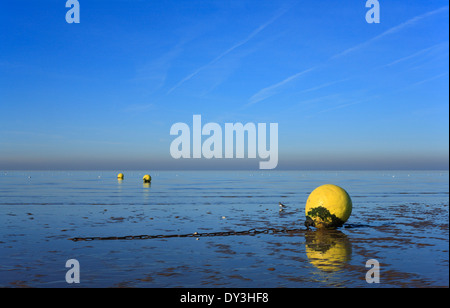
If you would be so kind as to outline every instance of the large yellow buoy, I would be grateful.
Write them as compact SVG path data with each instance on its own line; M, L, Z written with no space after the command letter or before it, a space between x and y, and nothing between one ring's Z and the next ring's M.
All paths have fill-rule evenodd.
M319 187L312 191L307 200L305 210L306 220L305 225L309 226L313 226L317 228L322 228L333 229L342 226L347 221L351 214L352 210L352 202L350 197L344 189L338 186L330 184L326 184Z
M145 175L144 175L143 179L144 183L150 183L151 181L151 176L147 174Z
M123 173L119 173L117 176L117 177L119 180L123 180L124 178L124 174Z

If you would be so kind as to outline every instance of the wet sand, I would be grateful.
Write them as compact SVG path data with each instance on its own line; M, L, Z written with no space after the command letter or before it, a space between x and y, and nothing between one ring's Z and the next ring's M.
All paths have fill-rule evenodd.
M65 282L65 261L75 257L81 264L81 287L357 287L448 287L449 239L448 172L270 172L231 172L161 172L152 174L152 185L142 185L140 172L127 172L125 181L119 183L114 172L57 173L43 172L9 172L0 176L1 190L0 205L2 230L0 234L0 287L76 287ZM305 202L310 190L328 181L345 187L353 199L354 211L345 227L330 231L300 230L293 232L174 238L156 238L143 240L71 241L72 237L199 233L292 228L303 228ZM368 270L365 265L368 259L376 259L380 265L380 284L367 284L365 277ZM278 205L280 201L287 206L281 213Z

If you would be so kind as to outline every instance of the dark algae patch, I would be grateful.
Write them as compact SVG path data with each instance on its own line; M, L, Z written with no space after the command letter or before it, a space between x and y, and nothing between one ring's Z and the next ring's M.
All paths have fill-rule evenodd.
M322 206L321 206L311 209L307 214L307 218L306 216L307 221L309 221L311 226L311 219L314 223L312 226L319 227L318 225L319 223L323 225L323 227L332 229L333 228L340 227L345 223L335 215L330 213L329 210ZM318 218L319 220L315 219Z

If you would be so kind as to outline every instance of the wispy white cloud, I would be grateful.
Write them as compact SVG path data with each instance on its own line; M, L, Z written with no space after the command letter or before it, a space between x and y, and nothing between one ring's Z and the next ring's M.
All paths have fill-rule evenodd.
M322 110L316 113L319 114L327 112L333 111L347 107L354 105L359 104L365 101L361 100L357 101L355 101L353 102L347 103L332 107Z
M335 59L343 56L362 48L388 35L396 33L406 28L414 25L418 22L426 18L449 10L449 6L445 6L440 8L423 14L412 18L398 25L393 27L374 37L366 41L355 46L349 48L331 57L331 59Z
M170 90L169 88L168 94L172 92L186 82L191 79L199 73L217 62L230 53L234 50L240 47L248 42L258 34L288 11L289 8L286 7L281 9L269 20L262 24L245 38L223 52L211 61L208 63L200 67L190 74L185 77L181 80L174 86Z
M419 56L427 53L440 48L445 45L448 45L449 42L447 40L446 42L440 43L424 49L418 51L410 55L403 57L385 65L383 65L383 67L387 67L392 66L405 61L415 58Z
M300 92L301 93L311 92L314 91L328 87L332 85L347 81L351 79L352 78L343 78L345 79L341 79L325 83L306 89Z
M316 115L328 112L333 111L351 106L360 104L377 98L381 96L379 95L373 95L375 96L371 96L361 99L352 101L342 104L337 105L332 107L327 108L317 112L316 114L309 116L311 117L315 115Z
M440 8L423 14L412 18L398 25L393 27L374 37L362 43L356 45L334 55L325 61L322 65L318 65L302 71L291 76L287 78L282 81L262 89L250 97L249 102L246 106L249 106L266 99L278 93L278 89L283 86L299 77L311 72L322 66L324 66L329 62L336 59L360 49L388 35L396 33L408 27L412 26L421 20L434 15L448 11L449 6L445 6ZM322 86L324 87L332 84L336 82L330 82ZM320 88L321 86L315 87Z
M448 72L445 72L432 77L427 78L423 80L416 82L408 86L408 88L411 87L417 86L427 82L429 82L442 77L448 75Z
M328 112L333 111L351 106L356 105L367 102L380 97L380 95L375 95L373 96L369 96L369 97L353 101L327 108L320 111L315 114L310 116L311 117L320 114ZM393 91L392 93L400 92L422 84L428 82L438 79L447 75L448 75L448 72L444 72L446 73L439 74L414 83L407 86L398 90Z
M145 83L147 87L155 91L163 87L166 81L167 75L169 70L172 66L172 63L175 58L179 56L183 49L183 46L187 40L183 40L171 49L165 53L156 58L152 59L146 63L145 63L136 69L136 74L132 81L137 82L141 82Z
M260 90L250 98L249 103L246 105L248 106L252 105L265 99L277 93L277 89L299 77L308 73L316 69L318 67L313 67L308 69L307 69L297 73L287 78L282 81L270 86Z

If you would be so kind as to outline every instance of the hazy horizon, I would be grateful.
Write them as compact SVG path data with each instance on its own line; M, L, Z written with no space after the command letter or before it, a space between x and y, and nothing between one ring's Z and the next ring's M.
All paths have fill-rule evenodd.
M0 167L0 171L71 171L143 171L141 170L158 171L222 171L228 170L237 171L259 171L263 172L272 171L379 171L426 170L449 171L448 159L444 159L427 164L421 164L414 161L404 161L400 162L400 159L394 161L381 163L376 161L371 162L365 161L342 162L335 163L331 162L327 163L321 162L292 162L280 161L276 169L268 170L260 170L258 167L258 161L254 159L248 159L238 160L235 162L222 160L219 162L212 160L201 159L199 160L181 161L173 162L169 160L162 162L105 163L97 162L73 163L69 164L65 162L57 163L42 163L14 165L10 167Z

